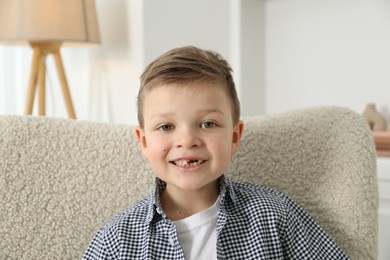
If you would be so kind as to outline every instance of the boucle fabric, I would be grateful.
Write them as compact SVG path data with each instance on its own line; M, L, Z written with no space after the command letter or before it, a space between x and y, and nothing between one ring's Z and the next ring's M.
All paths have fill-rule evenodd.
M80 259L91 239L98 229L112 217L149 193L153 185L154 178L140 152L133 127L129 126L54 118L25 116L0 116L0 259ZM377 218L378 198L375 149L371 133L365 120L359 115L349 109L337 107L314 107L259 117L245 118L245 127L241 148L234 157L228 174L231 178L263 184L284 191L310 213L352 259L377 259Z

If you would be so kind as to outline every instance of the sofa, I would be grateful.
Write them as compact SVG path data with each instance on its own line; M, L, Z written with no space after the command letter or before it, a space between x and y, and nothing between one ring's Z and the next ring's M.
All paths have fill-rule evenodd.
M10 116L2 115L0 121L0 259L80 259L96 231L113 216L127 209L130 205L143 198L151 191L154 181L154 177L141 153L134 131L134 126L58 118L14 115ZM234 156L227 174L234 179L262 184L283 191L309 212L352 259L377 259L378 195L375 146L367 123L362 116L346 108L330 106L299 109L270 115L243 118L245 125L243 138L239 152Z

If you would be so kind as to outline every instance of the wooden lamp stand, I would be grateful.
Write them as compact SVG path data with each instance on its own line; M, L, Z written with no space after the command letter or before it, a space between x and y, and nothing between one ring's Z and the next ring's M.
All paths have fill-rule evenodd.
M34 99L38 87L38 114L43 117L46 113L46 58L48 54L53 54L65 102L69 118L76 119L76 115L73 106L69 88L66 77L62 59L60 53L60 49L62 42L30 42L30 44L33 49L33 56L26 100L25 114L31 115L33 111Z

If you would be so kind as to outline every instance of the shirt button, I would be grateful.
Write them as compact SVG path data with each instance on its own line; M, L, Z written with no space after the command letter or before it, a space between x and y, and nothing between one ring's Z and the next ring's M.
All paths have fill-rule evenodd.
M171 246L174 246L175 244L175 242L173 238L171 237L169 237L169 242Z

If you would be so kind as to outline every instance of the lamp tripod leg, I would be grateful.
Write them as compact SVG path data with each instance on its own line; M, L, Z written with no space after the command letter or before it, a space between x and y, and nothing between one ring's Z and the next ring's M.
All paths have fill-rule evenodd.
M74 110L68 84L67 81L63 64L59 49L53 52L53 53L55 60L56 65L58 74L60 81L64 98L66 107L67 108L68 116L73 119L76 119L76 115Z
M32 62L30 75L27 93L26 99L25 110L25 114L27 115L31 115L33 110L34 100L36 89L38 75L40 64L40 60L42 59L42 55L39 48L35 47L34 49L33 47L33 58Z
M40 116L44 116L45 115L46 107L46 101L45 103L46 95L46 65L45 63L46 57L45 55L41 57L39 66L38 81L39 98L38 99L38 113Z

